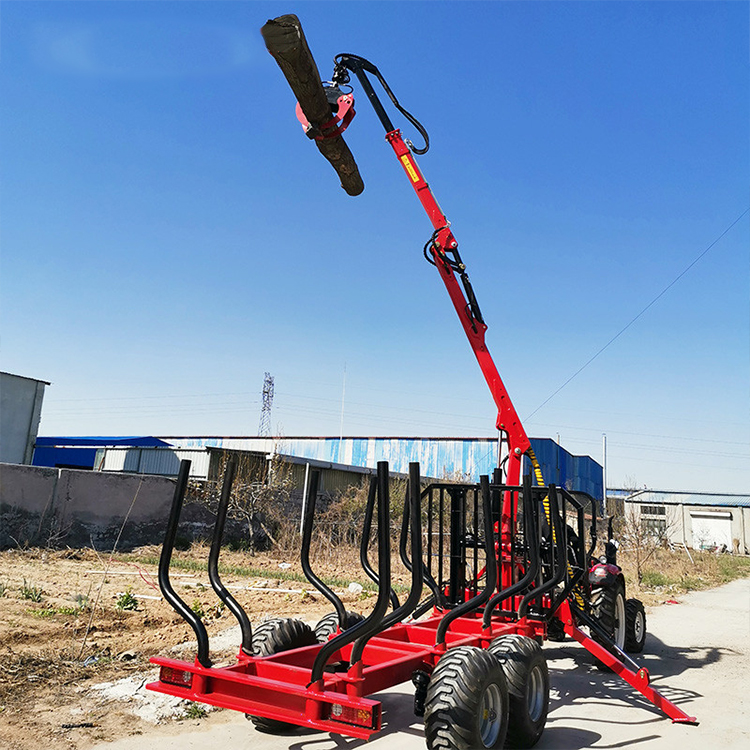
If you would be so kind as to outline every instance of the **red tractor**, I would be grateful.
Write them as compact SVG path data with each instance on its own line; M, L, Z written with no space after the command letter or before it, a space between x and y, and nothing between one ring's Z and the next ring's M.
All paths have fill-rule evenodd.
M347 192L356 196L364 185L341 135L354 115L349 76L355 75L386 131L386 137L434 228L423 252L441 276L498 409L497 427L503 437L504 458L492 477L482 476L479 483L422 483L418 463L410 464L398 553L412 580L408 596L401 602L392 589L389 464L380 461L370 486L360 550L361 567L378 586L376 605L366 617L346 611L342 602L313 570L309 556L319 478L312 474L303 524L301 563L308 580L330 601L334 611L314 628L296 619L274 619L253 628L245 612L219 579L218 562L235 465L230 462L224 479L208 566L212 588L238 620L242 636L236 662L226 667L211 664L206 627L170 586L169 568L189 471L189 461L181 464L159 568L160 587L165 597L193 628L199 645L193 663L158 657L159 679L149 689L245 713L261 731L276 732L297 725L366 739L381 730L381 704L368 696L410 680L415 686L414 712L424 717L427 748L460 749L534 746L544 731L549 703L549 677L541 642L572 636L606 669L615 672L675 722L698 723L649 685L649 674L627 654L642 651L647 627L641 602L627 598L610 526L603 559L595 558L598 507L595 499L544 483L539 462L487 348L484 321L452 231L413 157L429 147L426 130L400 105L377 68L361 56L337 55L331 82L323 86L296 16L281 16L262 27L265 42L299 99L298 114L305 130L336 169ZM374 90L370 77L378 79L395 107L422 133L426 143L420 150L401 137ZM375 568L368 558L374 537L378 555ZM522 477L524 456L534 473Z

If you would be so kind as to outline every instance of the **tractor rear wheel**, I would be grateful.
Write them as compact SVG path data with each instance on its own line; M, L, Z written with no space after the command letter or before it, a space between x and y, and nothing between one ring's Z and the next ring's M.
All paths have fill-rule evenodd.
M326 642L333 635L338 631L339 625L338 616L336 612L332 612L322 618L315 627L315 635L318 643L322 643ZM364 618L360 613L346 611L346 622L344 630L347 630L363 620Z
M503 669L507 682L509 695L509 725L506 743L509 747L524 748L533 747L539 740L543 733L547 718L549 702L549 676L546 660L538 643L532 638L516 634L508 634L499 637L492 641L487 650L498 659Z
M644 608L642 602L636 599L628 599L625 604L625 650L630 653L641 653L644 647L646 636L646 617Z
M259 624L253 631L252 647L253 655L262 657L302 647L316 644L317 640L310 626L300 620L289 618L281 618L268 620ZM252 721L256 729L262 732L275 734L284 733L296 729L296 725L281 721L247 714L246 717Z
M508 689L503 669L498 660L485 650L467 645L449 649L441 658L432 674L428 688L425 709L425 730L427 749L432 750L475 750L479 748L503 748L506 738L509 716Z
M601 589L598 597L592 607L593 615L609 637L621 650L625 650L626 617L624 585L620 582L616 582L613 586ZM598 632L592 629L591 636L593 640L609 650L609 644L600 636ZM598 668L604 671L612 670L597 659L596 663Z

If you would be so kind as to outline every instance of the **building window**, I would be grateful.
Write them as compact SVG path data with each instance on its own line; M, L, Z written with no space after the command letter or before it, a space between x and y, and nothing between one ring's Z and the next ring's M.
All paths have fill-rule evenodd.
M666 509L664 505L641 505L641 516L647 516L666 517Z
M644 532L650 536L661 537L665 536L666 532L666 518L657 519L659 518L647 518L641 517L641 525Z
M641 525L643 532L650 536L661 538L665 536L667 531L666 522L666 507L663 505L641 505Z

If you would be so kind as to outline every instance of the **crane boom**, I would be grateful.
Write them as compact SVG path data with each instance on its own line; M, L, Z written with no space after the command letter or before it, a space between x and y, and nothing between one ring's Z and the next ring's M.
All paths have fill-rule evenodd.
M434 231L425 249L425 256L436 266L498 410L496 426L507 438L509 456L506 470L507 484L519 485L523 456L532 450L529 439L485 341L487 326L483 318L464 265L458 252L458 245L448 221L416 161L415 154L427 149L416 149L405 141L400 130L394 127L368 78L368 74L375 75L383 85L395 105L404 113L377 68L371 63L357 56L345 54L336 56L336 70L333 77L334 84L349 81L343 70L349 70L355 74L386 131L386 140L391 146L421 204L428 216ZM424 129L418 126L425 137ZM410 116L411 122L417 122Z

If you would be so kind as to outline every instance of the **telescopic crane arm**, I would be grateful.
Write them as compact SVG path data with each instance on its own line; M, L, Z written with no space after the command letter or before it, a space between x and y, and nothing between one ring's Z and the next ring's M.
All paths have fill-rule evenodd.
M413 154L425 153L429 145L425 130L412 116L401 107L377 68L372 63L358 56L343 54L335 58L336 68L332 80L335 85L348 84L347 70L355 74L386 131L386 137L433 226L433 233L425 248L425 256L438 270L489 388L498 411L496 427L507 436L509 455L506 471L508 485L520 484L522 457L530 451L531 447L528 437L486 344L485 337L487 326L484 321L449 222L441 209L419 167ZM421 149L404 140L400 130L395 128L373 87L368 75L373 75L378 79L396 107L414 124L425 139L425 147Z

